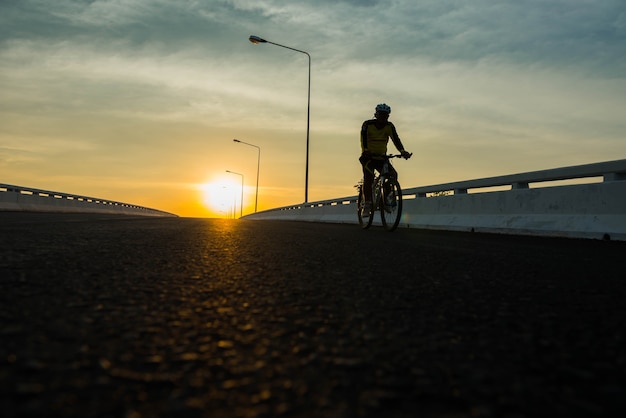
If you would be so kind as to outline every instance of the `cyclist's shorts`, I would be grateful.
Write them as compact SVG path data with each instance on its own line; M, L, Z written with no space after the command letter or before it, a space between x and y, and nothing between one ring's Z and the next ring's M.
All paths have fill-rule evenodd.
M384 159L377 159L361 156L359 159L362 165L364 170L364 175L366 171L374 176L374 170L381 172L385 161ZM389 169L391 173L396 173L395 169L390 164Z

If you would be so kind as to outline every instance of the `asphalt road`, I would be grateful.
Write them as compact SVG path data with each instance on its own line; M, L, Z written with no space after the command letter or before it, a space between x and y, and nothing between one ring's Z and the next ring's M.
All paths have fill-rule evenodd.
M378 227L365 231L356 226L289 222L174 218L135 218L95 215L0 213L0 405L3 417L450 417L614 417L626 414L626 277L625 271L626 243L424 231L400 229L390 234Z

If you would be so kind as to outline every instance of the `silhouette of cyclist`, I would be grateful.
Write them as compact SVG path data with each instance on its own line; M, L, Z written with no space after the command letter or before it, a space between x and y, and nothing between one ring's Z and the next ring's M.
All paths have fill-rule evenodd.
M391 138L397 150L401 153L402 157L406 159L410 158L412 154L406 151L397 133L395 126L388 120L391 110L390 106L384 103L376 105L374 119L366 120L362 125L360 138L362 154L359 159L363 168L364 190L365 202L363 210L363 216L368 217L370 213L372 202L372 185L374 177L374 170L380 172L385 161L382 156L386 155L389 138ZM389 169L397 179L397 173L390 164Z

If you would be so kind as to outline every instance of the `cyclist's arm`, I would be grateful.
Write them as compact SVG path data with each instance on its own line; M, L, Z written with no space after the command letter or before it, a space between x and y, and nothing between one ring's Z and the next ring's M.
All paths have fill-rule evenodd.
M391 138L396 148L401 152L405 151L404 147L399 137L395 127L393 123L389 122L391 129Z
M368 121L364 122L361 129L360 138L361 148L362 152L367 152L368 150L367 137L367 133L368 125L367 127L367 122Z

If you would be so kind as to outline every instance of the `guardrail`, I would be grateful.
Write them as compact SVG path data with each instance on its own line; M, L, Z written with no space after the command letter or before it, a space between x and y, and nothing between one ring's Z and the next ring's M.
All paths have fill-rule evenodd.
M149 216L176 217L176 215L167 212L131 204L103 199L19 186L6 184L0 184L0 211L58 212L77 213L98 213Z
M517 234L622 240L626 240L626 159L493 177L403 189L403 213L399 227ZM256 213L243 217L250 220L271 219L348 223L357 223L356 208L357 195L283 207ZM553 184L559 181L579 182L577 184ZM400 178L401 183L407 181Z

